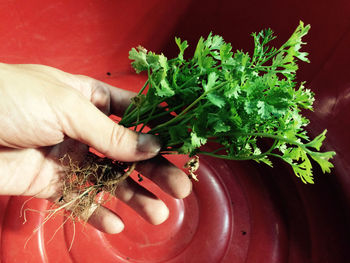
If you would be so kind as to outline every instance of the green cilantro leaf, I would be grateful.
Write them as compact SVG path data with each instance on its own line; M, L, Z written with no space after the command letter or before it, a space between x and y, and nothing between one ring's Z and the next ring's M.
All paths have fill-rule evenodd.
M307 89L304 82L297 83L296 73L298 69L298 62L309 62L307 55L302 49L305 44L302 39L308 33L310 26L301 22L286 42L278 48L269 45L275 38L272 30L268 29L252 34L254 42L253 56L241 50L233 52L231 44L225 42L222 37L211 33L206 38L200 37L192 58L186 59L184 54L189 42L174 38L180 52L177 57L170 59L163 55L150 52L141 47L131 49L129 57L136 72L147 71L148 80L135 98L123 117L119 124L141 131L148 123L157 123L148 132L158 136L163 143L162 154L177 153L192 155L202 154L214 157L235 160L251 160L273 166L271 157L278 158L289 164L297 177L304 183L314 183L314 178L311 160L315 161L321 168L324 173L329 173L333 165L330 161L335 155L334 151L320 152L326 136L326 130L313 139L309 138L306 128L310 121L302 114L303 110L313 110L314 93ZM201 147L209 142L213 142L218 147L211 150ZM257 146L265 143L271 144L266 151L261 151L266 148Z

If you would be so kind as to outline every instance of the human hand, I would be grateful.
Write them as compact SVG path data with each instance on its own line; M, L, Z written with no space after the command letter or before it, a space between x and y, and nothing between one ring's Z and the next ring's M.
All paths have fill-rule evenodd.
M81 160L88 152L88 146L91 146L106 156L112 159L131 162L136 161L147 160L137 168L144 176L148 177L163 190L175 198L185 198L191 191L191 182L182 171L157 154L160 148L155 138L144 134L140 135L113 122L107 115L112 114L121 115L128 105L134 93L116 88L86 76L69 74L54 68L40 65L16 65L0 64L0 195L23 195L45 198L55 202L61 195L61 182L58 177L63 168L58 160L67 154L74 160ZM165 204L135 182L129 178L118 187L115 193L116 197L127 204L152 224L159 224L167 219L169 212ZM101 206L94 211L89 218L88 222L98 229L108 233L117 233L123 230L124 225L121 218L108 209Z

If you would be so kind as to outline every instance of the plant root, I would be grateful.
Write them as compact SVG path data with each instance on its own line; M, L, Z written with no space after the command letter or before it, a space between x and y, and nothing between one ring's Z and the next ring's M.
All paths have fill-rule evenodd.
M29 241L40 229L48 221L60 213L64 213L65 219L53 235L49 241L49 243L69 219L73 222L74 231L69 251L72 247L75 236L75 225L76 221L87 222L90 217L98 207L106 203L114 194L117 188L135 169L137 163L127 163L115 161L107 158L102 158L92 153L89 153L82 163L76 162L71 159L69 155L66 155L60 159L63 169L61 177L62 186L60 198L47 210L41 211L28 208L24 208L27 202L33 198L29 199L22 205L20 213L24 220L23 224L27 222L26 212L34 212L47 214L38 227L34 229L31 235L25 242L25 248ZM199 166L199 157L195 156L185 164L191 179L198 181L197 177L195 173ZM138 173L138 181L140 182L144 179Z
M64 209L69 210L73 218L78 218L84 221L87 221L91 215L98 207L108 201L114 194L118 185L126 179L134 170L136 166L136 163L127 163L115 161L107 158L102 158L90 152L82 163L74 162L67 154L60 160L64 168L62 176L62 181L63 183L61 196L55 204L59 207L56 209Z

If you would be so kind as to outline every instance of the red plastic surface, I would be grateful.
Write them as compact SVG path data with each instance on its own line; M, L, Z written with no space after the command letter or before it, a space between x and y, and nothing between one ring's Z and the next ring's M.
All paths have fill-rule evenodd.
M301 20L312 25L306 48L310 54L311 64L301 64L299 80L306 80L309 86L316 94L315 113L309 113L311 134L317 134L324 129L328 129L326 148L336 150L335 167L331 175L324 175L316 168L316 185L303 185L284 164L277 163L273 169L249 162L228 162L202 157L199 174L200 182L194 184L194 193L184 200L173 200L149 182L142 182L167 203L171 211L170 218L161 226L152 226L145 222L121 202L114 200L109 206L124 218L126 226L124 232L118 235L106 235L88 226L66 224L60 228L64 220L64 216L57 216L42 227L31 237L32 231L43 222L44 215L32 212L27 212L27 223L24 224L19 212L26 198L16 197L2 197L0 201L1 237L1 262L153 262L236 262L259 263L288 262L339 263L350 262L348 251L350 247L349 211L350 199L349 155L350 141L348 134L350 127L350 82L349 78L350 44L350 4L347 0L330 1L295 1L285 3L277 0L265 1L198 1L194 0L174 1L151 0L147 1L127 1L77 0L73 1L15 0L2 1L0 3L0 61L10 63L39 63L57 67L69 72L88 75L126 89L137 90L143 83L143 79L132 72L127 56L129 49L140 44L150 50L161 51L170 56L175 54L174 35L189 40L193 46L200 35L206 35L211 31L220 34L236 48L251 51L253 45L249 33L268 27L273 28L278 36L277 45L286 39ZM45 210L49 204L43 200L33 199L25 205L34 209ZM179 157L174 160L180 167L184 160ZM74 235L74 241L69 252L69 248Z

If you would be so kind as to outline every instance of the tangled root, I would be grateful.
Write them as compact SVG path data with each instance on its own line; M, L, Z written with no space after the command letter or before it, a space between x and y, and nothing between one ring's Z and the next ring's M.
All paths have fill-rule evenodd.
M60 160L63 165L64 169L62 177L63 186L62 187L62 194L56 204L61 208L69 210L73 218L79 218L86 221L97 207L107 202L114 193L119 184L127 178L132 172L135 169L136 163L127 163L115 161L107 158L102 158L92 153L89 153L83 162L74 162L67 154Z
M106 158L102 158L92 153L88 153L83 162L74 162L69 155L66 155L60 160L64 168L62 176L62 191L61 196L55 204L59 207L54 211L59 211L63 209L69 210L72 218L87 221L95 209L107 202L114 194L118 185L126 179L134 170L136 166L136 163L129 163L116 161ZM197 177L195 173L199 165L199 159L197 155L186 163L185 168L187 168L191 179L198 181Z
M89 153L83 162L76 162L72 160L68 154L61 158L60 161L64 169L61 176L62 186L61 196L51 208L45 211L40 211L28 208L24 209L26 201L21 208L21 214L24 218L24 223L27 221L25 213L29 211L43 213L48 213L39 227L34 230L32 234L25 242L25 248L29 241L40 228L48 221L56 215L66 210L70 211L63 223L55 232L50 241L69 219L73 221L74 231L69 251L73 244L75 233L75 221L81 221L86 222L94 211L100 206L106 203L114 194L118 186L122 182L133 172L136 166L136 162L132 163L128 163L116 161L106 158L102 158L92 153ZM184 168L187 168L190 178L194 180L198 181L197 177L195 173L199 165L199 158L196 156L186 163ZM142 182L142 178L139 174L139 181Z

